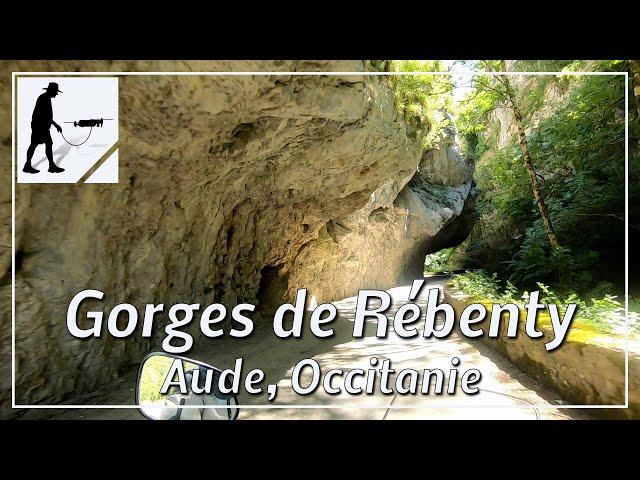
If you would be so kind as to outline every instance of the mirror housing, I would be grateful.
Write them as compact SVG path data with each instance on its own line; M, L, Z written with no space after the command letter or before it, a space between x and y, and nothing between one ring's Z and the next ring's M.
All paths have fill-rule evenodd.
M239 414L238 401L236 394L221 392L219 388L220 370L208 364L191 359L161 352L154 352L145 357L139 368L136 386L136 402L142 415L153 420L236 420Z

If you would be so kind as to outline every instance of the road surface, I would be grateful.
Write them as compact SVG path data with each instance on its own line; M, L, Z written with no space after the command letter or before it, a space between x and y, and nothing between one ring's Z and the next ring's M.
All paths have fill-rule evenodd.
M265 384L278 383L278 394L275 402L268 402L266 395L258 396L240 393L240 405L283 405L287 408L242 408L238 419L539 419L577 419L588 418L586 414L575 410L555 408L563 403L556 393L540 385L506 359L478 341L470 341L454 334L445 339L426 339L419 335L413 339L402 339L391 330L387 338L375 338L375 328L366 328L364 338L353 338L353 320L356 297L334 302L341 316L331 324L335 335L326 339L317 339L307 330L300 339L278 339L267 322L257 324L254 333L246 339L223 338L201 342L200 350L194 350L188 356L221 368L232 368L236 358L244 358L244 374L254 367L265 371ZM473 367L481 371L480 394L466 395L459 390L456 395L422 395L382 394L379 390L373 395L326 394L321 388L307 396L301 396L292 391L291 374L296 363L305 358L315 358L323 372L338 367L346 372L354 368L370 368L369 360L373 355L380 360L389 359L395 372L409 368L417 370L440 368L445 372L450 371L452 356L460 359L460 372ZM28 411L23 418L86 419L144 419L136 409L53 409ZM134 395L137 370L133 368L116 382L100 391L73 401L73 403L118 405L135 403ZM388 290L394 301L388 315L390 319L400 305L406 303L410 289L408 285ZM426 278L427 285L442 288L448 277L434 276ZM425 306L427 289L423 288L415 303ZM302 406L317 406L313 408L299 408Z

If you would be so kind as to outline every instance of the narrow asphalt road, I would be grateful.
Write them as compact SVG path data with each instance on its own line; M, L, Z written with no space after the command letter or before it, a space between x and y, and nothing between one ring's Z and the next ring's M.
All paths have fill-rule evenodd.
M206 340L199 349L190 353L189 357L223 368L233 367L236 358L244 358L243 374L255 367L265 371L265 384L273 383L279 385L276 400L269 403L265 394L256 396L241 392L240 405L268 405L272 408L242 408L238 419L569 419L589 418L577 410L556 408L563 403L556 393L538 384L509 361L480 342L471 342L453 334L445 339L426 339L419 335L413 339L403 339L391 330L387 338L375 338L375 325L367 327L363 338L352 338L356 297L334 302L341 316L331 324L335 335L326 339L319 339L307 332L299 339L282 340L276 337L269 324L256 325L256 329L250 337L243 339ZM314 358L323 371L338 368L346 372L355 368L371 369L369 361L374 355L380 361L389 359L396 374L389 377L393 386L398 371L405 369L425 370L439 368L448 373L452 357L460 358L459 371L475 368L481 372L480 393L466 396L459 388L456 395L411 395L375 393L371 395L326 394L321 387L307 397L296 394L291 387L291 374L296 363L305 358ZM30 410L22 418L89 419L144 419L136 409L53 409L49 410ZM137 371L132 369L116 382L96 393L74 401L74 403L115 405L133 404ZM410 289L408 285L389 289L394 302L387 314L390 320L398 307L407 302ZM427 285L442 288L447 280L446 276L433 276L426 279ZM421 307L426 304L426 285L416 300ZM273 408L276 404L286 408Z

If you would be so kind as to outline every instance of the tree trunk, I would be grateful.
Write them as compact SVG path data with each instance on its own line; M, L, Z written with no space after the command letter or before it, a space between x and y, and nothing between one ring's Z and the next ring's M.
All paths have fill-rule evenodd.
M529 151L527 141L526 135L520 111L516 104L514 94L507 77L505 75L504 83L511 108L514 115L519 137L519 145L523 155L524 163L530 178L535 199L538 206L549 241L550 245L554 248L558 247L559 245L541 189L538 180Z
M633 92L635 99L636 106L639 122L640 120L640 60L629 60L629 65L631 76L631 84Z

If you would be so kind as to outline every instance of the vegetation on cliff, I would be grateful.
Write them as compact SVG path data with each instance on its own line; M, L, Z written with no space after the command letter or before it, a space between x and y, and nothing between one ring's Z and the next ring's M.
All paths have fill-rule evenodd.
M396 106L403 114L407 124L414 134L422 138L423 147L427 149L431 148L436 144L443 129L449 120L438 113L451 109L453 86L450 81L448 75L428 75L394 75L389 77L396 97ZM384 63L384 69L389 72L446 72L447 68L443 61L407 60L395 60Z
M568 75L526 76L474 76L464 97L452 105L456 125L463 138L465 155L476 163L475 179L480 192L476 205L477 221L469 238L459 247L427 257L426 270L483 269L463 276L456 281L458 286L471 293L482 289L486 298L519 297L534 289L546 291L560 303L579 302L582 319L606 330L619 329L625 278L625 77L612 75L575 76L568 73L578 71L625 72L632 68L629 61L492 61L466 62L467 71L522 71L563 71ZM639 153L640 127L635 97L630 93L628 114L629 138L628 188L630 246L640 230L637 207L640 196L640 170Z
M534 173L557 237L557 245L552 245L525 163L513 115L496 115L494 92L480 88L474 91L461 103L457 118L458 127L464 136L468 155L476 160L476 180L481 191L477 206L479 218L471 237L453 256L462 268L484 268L524 288L530 288L540 282L552 284L560 289L586 293L596 289L602 292L622 287L624 283L625 151L624 76L570 76L510 77L521 112ZM540 68L572 70L584 68L584 62L538 65L542 62L512 62L511 69L531 70ZM629 163L629 202L631 207L640 195L637 179L640 174L637 158L633 153ZM605 71L625 71L627 62L609 61L588 65L594 69ZM636 109L630 107L630 143L637 143L638 127ZM631 211L630 229L638 229L636 218Z
M587 292L599 285L604 290L622 286L624 269L625 162L624 76L568 76L564 77L548 77L514 87L520 98L535 175L546 203L560 245L551 246L543 219L538 210L529 175L524 167L518 138L511 136L500 144L494 127L495 118L488 114L486 98L476 98L464 105L458 119L461 131L465 133L468 153L478 161L476 179L481 192L478 202L479 221L469 240L461 250L459 258L465 268L484 268L528 289L540 281L580 292ZM601 62L595 67L608 71L625 69L625 62ZM637 182L630 181L630 205L640 194ZM631 161L629 177L637 179L640 172L637 161ZM526 67L528 62L516 62L517 67ZM549 92L554 88L557 93L551 99ZM603 288L602 281L613 285ZM570 64L565 69L577 66Z

